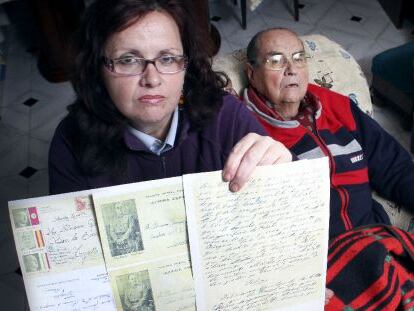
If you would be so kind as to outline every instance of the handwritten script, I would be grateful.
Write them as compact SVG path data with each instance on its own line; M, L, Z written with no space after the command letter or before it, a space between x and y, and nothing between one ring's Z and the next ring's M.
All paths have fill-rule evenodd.
M102 251L99 243L97 230L93 214L90 208L79 211L73 209L55 208L53 206L39 209L41 217L42 229L46 243L46 250L51 268L56 268L60 266L68 266L72 267L78 265L102 260Z
M220 174L210 173L209 177L200 178L196 175L184 176L184 184L187 212L195 214L192 219L188 214L191 254L196 284L196 292L205 291L205 304L200 304L197 297L197 308L201 310L244 310L259 309L265 306L281 306L313 299L321 295L324 275L324 266L327 244L327 223L329 207L329 180L327 163L322 159L310 161L304 161L258 170L247 187L237 194L229 192L227 184L222 182ZM203 285L197 285L197 279L202 280ZM194 244L199 246L195 252Z

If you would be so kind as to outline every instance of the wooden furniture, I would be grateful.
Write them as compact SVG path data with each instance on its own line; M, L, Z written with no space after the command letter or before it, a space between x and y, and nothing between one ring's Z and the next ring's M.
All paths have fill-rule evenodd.
M71 40L75 31L79 24L81 15L84 9L84 4L83 0L67 0L63 1L49 0L31 0L30 3L32 8L33 14L38 26L40 35L38 65L39 70L46 80L53 82L60 82L68 80L70 71L73 61L73 56L71 46Z
M246 0L240 0L241 14L242 21L241 24L243 29L247 29L246 6L247 5ZM297 0L293 0L294 16L295 21L298 21L299 19L299 1ZM237 0L233 0L234 5L237 5L238 1Z
M404 19L410 19L414 22L414 1L410 0L378 0L381 5L391 20L394 24L396 28L401 28L403 23Z
M205 33L203 37L207 39L206 44L208 53L211 57L217 54L220 48L221 41L221 37L219 32L215 26L210 23L210 18L209 5L208 0L188 0L190 5L191 3L195 12L196 20L201 31Z

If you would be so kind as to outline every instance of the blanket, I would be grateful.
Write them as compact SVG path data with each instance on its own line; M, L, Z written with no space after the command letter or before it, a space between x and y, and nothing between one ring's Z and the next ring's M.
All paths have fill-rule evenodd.
M327 287L333 290L335 294L326 306L324 310L342 310L346 311L361 310L397 310L414 311L414 235L395 227L383 225L373 225L359 228L344 233L330 241L328 256L327 279Z

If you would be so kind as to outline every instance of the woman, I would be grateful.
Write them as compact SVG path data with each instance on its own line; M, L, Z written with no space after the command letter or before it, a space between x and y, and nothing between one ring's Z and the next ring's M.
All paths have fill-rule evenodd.
M175 176L191 173L223 169L223 179L229 182L230 190L237 191L242 187L256 166L291 161L292 155L282 144L269 138L251 113L234 97L222 91L227 82L224 77L212 71L200 34L197 30L187 3L177 0L97 0L89 8L85 16L78 40L78 51L72 81L78 98L69 109L69 114L58 126L50 148L49 161L50 193L58 193Z
M76 102L69 107L69 114L57 127L49 153L50 190L52 194L175 176L190 173L223 169L223 179L230 182L229 186L232 191L237 191L242 187L255 166L290 161L292 155L283 145L267 137L259 124L236 99L222 91L227 79L213 72L199 33L187 4L179 0L159 0L155 1L135 0L98 0L89 7L79 33L74 73L72 81L77 95Z

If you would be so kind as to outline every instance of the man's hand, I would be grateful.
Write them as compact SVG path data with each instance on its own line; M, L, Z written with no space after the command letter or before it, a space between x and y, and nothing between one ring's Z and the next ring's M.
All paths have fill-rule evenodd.
M281 143L267 136L263 136L253 133L249 133L238 142L233 148L229 156L223 169L223 181L229 181L229 187L231 191L235 192L241 189L248 180L256 166L263 165L268 165L289 162L292 160L292 155L288 149Z
M332 297L334 296L334 292L331 290L327 288L325 290L325 305L327 305Z

